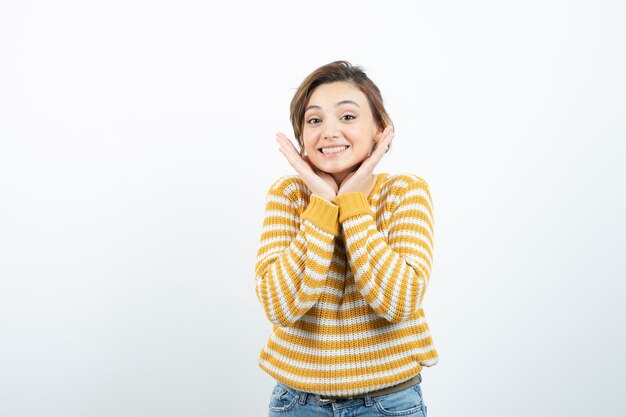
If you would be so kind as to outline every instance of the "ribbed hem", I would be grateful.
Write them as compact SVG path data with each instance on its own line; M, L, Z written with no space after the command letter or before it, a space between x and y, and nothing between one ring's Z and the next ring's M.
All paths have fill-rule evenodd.
M302 220L306 219L322 230L335 236L338 236L340 230L338 217L339 211L338 207L322 197L312 194L310 197L309 204L301 216Z
M339 222L342 223L349 218L361 214L369 214L373 216L373 214L364 192L357 192L355 191L342 194L335 197L333 201L339 208Z

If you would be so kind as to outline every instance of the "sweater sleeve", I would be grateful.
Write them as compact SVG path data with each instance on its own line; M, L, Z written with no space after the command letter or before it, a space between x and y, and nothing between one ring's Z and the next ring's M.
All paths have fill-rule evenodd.
M269 320L278 327L287 327L292 325L309 310L319 299L326 282L334 251L334 238L339 234L338 207L324 199L315 195L310 195L308 207L300 214L302 199L299 187L305 187L293 181L286 186L284 181L276 184L269 190L266 200L265 214L255 268L256 274L256 294Z
M376 313L391 322L396 323L409 319L421 306L426 288L429 281L432 262L433 238L433 223L432 202L427 183L420 179L404 182L404 191L398 193L396 205L390 218L388 238L378 231L370 208L364 192L352 192L339 195L333 200L339 207L340 219L344 232L348 258L358 290Z

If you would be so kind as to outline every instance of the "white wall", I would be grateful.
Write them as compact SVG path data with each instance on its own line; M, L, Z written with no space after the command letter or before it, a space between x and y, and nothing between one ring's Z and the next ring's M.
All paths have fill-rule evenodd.
M257 367L256 358L271 330L254 293L254 264L267 188L279 176L292 173L273 138L278 129L291 134L287 107L296 86L314 68L340 58L362 65L382 90L397 130L393 151L382 160L379 172L413 172L429 181L435 204L436 249L433 274L425 309L441 363L423 371L423 389L430 416L617 416L626 370L624 324L626 145L626 7L620 1L466 1L232 2L111 0L105 1L3 1L0 14L0 415L6 417L263 416L274 381Z

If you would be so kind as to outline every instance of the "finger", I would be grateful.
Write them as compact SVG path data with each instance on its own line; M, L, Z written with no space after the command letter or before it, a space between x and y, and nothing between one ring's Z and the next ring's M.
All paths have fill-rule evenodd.
M279 149L285 156L290 158L292 162L297 162L301 164L303 163L302 158L300 154L296 149L291 141L283 134L277 132L276 138L277 142L281 145ZM304 165L309 165L308 163Z
M306 161L296 152L284 146L281 146L280 151L286 158L288 162L294 169L294 170L304 178L309 178L315 175L311 164Z
M286 157L291 166L305 179L305 182L310 181L317 181L313 178L317 177L317 180L323 180L332 188L334 184L336 192L336 184L329 175L319 170L312 164L307 155L301 156L291 141L281 132L276 133L276 140L281 144L281 148L279 149ZM328 180L328 176L332 182Z
M391 129L387 130L387 128L380 142L378 143L376 148L372 154L379 154L380 156L384 155L387 151L392 141L395 136L394 132Z
M388 144L386 147L385 145L386 141L389 137L394 135L393 129L389 126L382 131L380 131L377 135L374 140L375 144L375 146L372 151L372 153L381 148L385 149L385 153L388 149Z
M373 172L373 171L385 154L386 151L394 136L393 130L387 131L387 128L384 136L381 140L377 145L375 150L371 153L369 157L364 160L362 165L363 169L368 171L368 174Z
M279 131L276 135L276 139L282 147L286 150L290 152L293 152L298 153L295 147L290 139L280 132Z
M302 159L299 154L292 149L285 141L283 138L278 138L277 136L276 140L280 143L279 151L287 158L290 163L297 163L301 164L303 163Z
M285 135L279 132L277 135L277 138L280 138L282 142L295 151L297 151L296 147L291 139L290 139Z
M393 137L395 134L395 133L391 127L392 126L387 126L384 130L381 135L380 141L378 143L380 144L390 137L393 138Z

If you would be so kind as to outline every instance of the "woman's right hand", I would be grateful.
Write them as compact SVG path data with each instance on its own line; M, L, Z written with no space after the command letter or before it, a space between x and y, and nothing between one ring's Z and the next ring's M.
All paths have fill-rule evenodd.
M276 139L280 146L279 150L287 159L290 164L296 171L304 181L313 194L317 195L331 202L337 194L338 186L333 177L328 173L320 171L311 164L307 156L301 157L291 141L282 133L278 131Z

